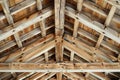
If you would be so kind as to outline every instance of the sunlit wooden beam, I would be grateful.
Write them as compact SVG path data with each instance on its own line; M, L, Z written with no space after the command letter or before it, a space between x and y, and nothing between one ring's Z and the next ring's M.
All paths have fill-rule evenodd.
M102 34L102 33L107 37L117 42L118 43L120 43L120 39L118 35L119 35L119 33L110 28L104 29L105 26L100 23L96 21L93 21L89 18L83 14L80 14L79 16L75 14L77 12L75 10L70 7L67 6L65 12L66 15L71 17L75 19L75 18L79 19L77 20L82 23L92 29Z
M28 19L24 21L23 19L24 23L22 22L23 23L20 22L18 26L18 23L16 23L14 24L15 28L11 29L10 30L0 34L0 41L5 39L10 36L13 35L18 32L30 26L30 25L34 25L33 24L42 20L52 15L53 15L53 11L50 7L48 8L43 10L43 13L39 14L40 13L36 13L30 16L29 19ZM21 23L21 24L20 25L20 23Z
M13 25L11 26L16 27L14 25L14 21L12 16L10 12L10 11L7 0L3 0L1 4L6 17L9 24L9 25ZM23 47L22 46L22 42L21 41L18 33L15 33L14 36L16 42L19 48Z

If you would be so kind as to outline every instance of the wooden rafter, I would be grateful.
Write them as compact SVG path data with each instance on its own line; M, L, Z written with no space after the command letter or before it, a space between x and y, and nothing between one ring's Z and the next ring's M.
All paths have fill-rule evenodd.
M108 62L113 62L111 60L115 61L114 60L116 61L118 59L114 57L110 57L110 55L105 53L98 49L95 49L95 48L84 43L78 39L76 37L73 41L72 38L74 37L67 35L65 35L65 39L69 41L70 42L74 42L76 44L73 44L77 46L77 47L82 49L90 53L97 53L94 55L97 55L100 59L101 57L103 61L104 60ZM69 42L69 44L70 44L70 43Z
M66 15L71 17L75 19L77 17L79 21L87 26L92 29L102 34L102 33L107 37L117 42L118 43L120 43L120 38L118 36L119 34L115 31L109 28L108 28L104 30L104 25L103 25L100 23L96 21L92 21L91 19L86 16L82 14L79 15L79 16L75 14L76 12L76 11L67 6L66 8L68 9L65 10L66 14L65 12Z
M116 7L114 6L113 5L106 19L104 24L105 26L104 30L105 29L110 25L110 21L111 22L113 17L116 10ZM104 38L104 34L101 33L99 37L95 47L98 48L99 48L99 47L102 42Z
M24 43L24 41L29 39L36 35L40 34L42 32L38 29L40 28L35 28L35 29L29 32L24 35L23 34L20 38L22 43L23 41ZM2 52L16 45L16 42L15 44L14 40L11 41L2 46L0 46L0 52ZM51 25L48 27L44 29L47 30L55 26L53 25Z
M7 55L1 58L0 59L1 62L10 62L18 57L22 54L23 54L23 51L25 53L33 48L34 45L34 47L42 44L46 42L47 41L51 40L55 37L53 36L55 35L52 34L48 35L44 38L42 38L38 40L32 44L29 45L25 47L23 47L23 49L15 51L17 52L12 53L9 55ZM56 44L51 44L54 45ZM43 44L42 46L44 46ZM24 50L24 48L25 48L25 49ZM42 50L42 49L41 48L41 50ZM12 57L13 56L15 57Z
M30 18L26 20L28 21L24 20L21 22L25 21L24 23L20 24L22 22L18 23L16 23L14 24L15 28L8 30L10 31L5 32L0 35L0 41L3 40L12 35L28 27L31 25L33 25L33 24L42 20L52 15L53 15L53 10L50 8L48 8L46 9L43 10L43 13L39 14L39 13L34 14L29 17ZM18 26L18 24L19 24L19 25Z
M13 25L11 26L16 27L14 25L14 21L11 15L8 4L7 5L7 0L3 0L1 3L3 9L6 17L9 24L9 25ZM21 41L18 33L15 33L14 36L16 42L19 48L23 47L22 46L22 42Z
M69 79L78 80L78 79L85 80L88 78L97 80L97 78L102 80L106 79L107 80L111 79L107 77L108 74L101 73L104 72L120 72L120 63L114 62L115 61L120 61L119 49L116 45L116 42L120 44L120 37L118 31L116 31L110 27L109 26L111 22L119 23L119 21L120 17L116 14L116 9L120 7L117 3L120 1L114 2L111 0L106 0L105 4L108 3L112 5L112 7L108 15L100 8L95 5L98 5L88 0L72 0L77 2L77 11L70 7L76 7L73 5L71 6L72 3L67 3L67 6L65 6L65 2L69 2L70 1L62 0L54 0L54 13L52 7L48 8L42 4L44 4L43 0L26 0L19 3L9 8L9 6L2 3L7 0L0 0L0 4L2 4L5 15L1 13L0 15L0 19L4 24L4 19L7 19L9 26L6 27L8 28L1 29L2 33L0 33L0 40L2 43L2 40L6 39L11 36L15 36L15 40L13 40L7 43L6 42L4 46L0 47L0 52L4 52L8 49L10 49L14 46L18 45L20 49L10 54L6 53L4 56L4 54L0 54L1 55L0 62L0 72L12 72L6 76L6 80L10 76L14 77L12 79L16 78L21 80L24 79L28 80L32 78L31 80L39 79L42 80L48 80L46 79L55 80L52 78L56 73L56 76L57 80L62 80L63 75L68 77ZM23 10L27 9L28 8L32 10L32 7L36 7L37 6L37 12L22 20L15 23L12 17ZM93 11L94 13L98 13L99 17L103 17L106 18L105 23L103 24L99 23L101 22L93 21L89 18L83 14L81 14L82 7L83 7L89 10L89 9ZM92 37L88 35L90 33L86 30L78 29L79 25L79 23L82 23L82 25L85 25L99 33L100 33L99 38L96 36ZM36 41L29 45L22 48L22 43L27 40L32 39L30 38L35 37L38 36L36 39ZM48 27L46 25L48 19L49 22L49 17L53 15L55 15L55 25L54 24L52 26ZM23 31L27 28L31 28L31 25L33 25L35 29L21 36L19 36L18 32ZM84 40L84 37L87 38L96 43L95 47L93 46L88 45L80 40ZM69 24L73 22L71 18L75 19L74 25L71 27L67 26L69 25L64 24L65 18L65 14L67 19L68 16ZM45 32L49 30L54 27L55 26L55 31L55 35L49 35ZM106 37L112 39L111 41L115 41L115 45L111 44L108 44L110 43L103 38ZM55 55L56 61L53 60L53 63L49 63L51 55L53 58L53 55ZM73 32L73 36L66 35L69 30ZM69 60L70 58L70 62L64 62L63 59L63 53L66 59L65 60ZM107 53L103 50L102 49L104 49L107 48L111 53ZM77 72L84 72L84 76L79 74L74 74ZM25 72L20 74L17 78L17 74L14 72ZM77 36L79 34L83 36L79 40ZM37 34L42 34L42 37L39 41L37 39L41 37ZM50 49L54 48L55 46L55 52ZM101 49L100 44L104 47ZM35 73L35 71L38 72L43 72L41 73ZM73 63L77 61L81 63ZM91 62L90 63L85 63L84 63L84 61L87 62ZM64 35L64 33L65 29L66 29L66 31ZM111 52L115 52L115 55ZM67 73L69 72L75 72L73 73ZM99 73L94 73L96 72L101 72ZM64 48L66 49L64 52ZM67 59L67 57L71 57L69 58ZM96 63L91 63L92 62L94 62ZM118 17L115 16L117 15ZM46 63L41 63L44 62ZM104 63L107 62L109 63Z

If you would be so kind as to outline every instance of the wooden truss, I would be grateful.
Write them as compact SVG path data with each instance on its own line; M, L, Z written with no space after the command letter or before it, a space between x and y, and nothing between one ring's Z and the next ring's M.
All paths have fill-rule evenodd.
M84 80L88 79L89 76L90 78L95 80L99 79L104 80L110 80L110 78L106 76L107 74L108 73L119 78L120 78L120 77L113 74L113 72L120 72L120 52L119 47L114 46L109 44L104 38L107 38L111 40L115 43L120 44L120 33L110 27L110 23L113 22L120 23L120 16L116 15L115 13L117 9L120 9L119 1L117 0L114 1L110 0L105 0L105 3L111 5L111 8L107 15L102 9L101 9L95 6L91 1L87 0L72 0L77 3L76 10L75 8L70 5L72 4L67 3L67 0L54 0L54 7L52 6L47 7L43 8L42 3L43 0L26 0L10 8L7 2L7 0L0 0L0 3L2 7L4 14L0 14L0 20L2 20L6 19L9 25L9 26L6 27L0 30L0 41L3 41L9 37L13 36L14 40L9 41L9 42L2 46L0 46L0 51L1 53L17 45L18 49L14 51L9 54L2 54L0 57L0 72L11 72L11 74L4 73L0 79L5 78L5 75L8 76L12 74L13 78L20 80L24 79L29 80L29 79L34 80L38 79L42 80L46 80L51 78L56 75L57 80L62 80L62 77L65 76L70 79L74 80L78 80L79 79ZM38 6L36 7L38 11L32 14L28 17L21 20L17 22L15 22L13 16L19 12L23 10L32 6L34 5ZM82 12L83 7L85 7L97 13L101 16L105 17L105 20L104 24L103 24L98 21L92 19ZM97 37L91 37L90 34L81 29L79 29L80 24L86 26L90 29L91 29L95 31L100 35L96 38ZM40 26L31 31L21 36L19 33L21 31L32 26L36 27L37 22ZM94 47L84 42L78 37L79 35L85 37L90 40L94 42L96 42L95 43ZM32 42L28 45L24 45L23 42L32 38L36 35L38 35L41 34L41 38L39 35L39 38ZM46 27L46 19L47 19L52 16L54 16L55 24L50 25ZM106 48L112 52L115 52L110 54L104 51L100 48L101 46ZM68 17L74 20L73 25L69 24L71 23L65 21L67 17ZM48 35L47 30L55 28L54 29L54 34L53 32L49 34ZM49 60L50 56L55 57L55 61ZM67 34L67 29L69 32L69 30L73 32L72 35ZM65 62L63 56L70 57L65 59L66 60L70 60ZM16 73L16 72L21 72L17 78ZM100 73L95 73L98 72Z

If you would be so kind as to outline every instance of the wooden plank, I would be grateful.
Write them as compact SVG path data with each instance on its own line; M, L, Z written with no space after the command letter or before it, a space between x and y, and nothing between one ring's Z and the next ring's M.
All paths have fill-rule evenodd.
M42 20L54 14L53 13L53 12L51 8L48 8L46 9L43 10L43 13L39 14L39 13L34 14L29 17L30 18L26 20L28 21L24 21L26 22L20 24L20 22L18 26L17 24L19 23L16 23L14 24L15 28L11 29L8 31L1 34L0 35L0 41L3 40L12 35L28 27L31 25L32 25L37 22ZM16 27L16 25L17 25L17 26Z
M75 19L77 17L79 21L84 24L90 28L100 33L103 33L107 37L117 42L117 43L120 43L120 38L118 37L119 34L118 34L118 32L115 31L113 29L108 28L104 30L103 28L104 28L104 25L101 24L102 24L96 21L93 21L91 19L86 16L82 14L80 14L79 16L75 14L76 11L74 9L72 9L69 7L67 6L67 9L65 10L66 13L65 13L66 15L71 17ZM102 27L103 27L103 28Z

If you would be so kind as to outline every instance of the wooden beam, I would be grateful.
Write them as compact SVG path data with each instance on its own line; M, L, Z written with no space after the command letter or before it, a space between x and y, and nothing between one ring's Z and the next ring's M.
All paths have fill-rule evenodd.
M71 51L74 51L76 55L80 56L80 57L89 62L93 61L93 59L91 55L90 55L85 51L79 48L75 45L68 42L64 40L63 42L63 46L67 49Z
M44 53L45 57L45 61L48 62L49 61L48 54L50 53L46 52Z
M27 8L36 4L36 1L34 0L25 0L21 2L20 3L15 5L11 7L10 8L11 15L14 15L23 10Z
M56 48L55 46L56 50L56 61L63 61L63 52L62 39L64 28L64 15L65 5L65 1L67 0L55 0L54 7L55 5L55 28L56 42Z
M56 74L57 78L57 80L62 80L62 72L60 72Z
M19 75L19 74L17 78L18 80L22 80L27 77L35 73L35 72L32 73L28 73L26 72ZM35 60L29 61L33 63L39 63L44 60L44 57L41 56L41 57L40 57L38 59L37 58ZM55 53L51 53L47 56L50 57L53 56ZM40 76L38 76L39 78ZM42 76L41 74L40 75ZM43 73L43 74L45 74ZM38 74L39 75L39 74ZM37 75L36 76L37 76Z
M0 63L0 72L120 72L120 64L118 63L72 63L66 62L68 63L64 62L66 63L61 62L63 63L47 63L49 64L43 63Z
M67 35L66 34L64 38L70 42L74 42L76 46L84 50L85 51L89 52L90 53L96 53L96 54L100 59L101 57L103 61L104 60L108 62L113 62L110 60L115 60L111 58L109 54L104 53L100 50L98 49L93 48L95 47L90 46L76 38L75 37L73 41L72 39L74 38L71 36ZM117 59L118 58L114 59L117 60Z
M55 53L56 51L56 61L58 62L59 61L63 61L63 41L62 37L56 37L56 41L55 39L56 43L56 48L55 46L56 50Z
M5 56L1 58L0 57L0 62L10 62L17 58L18 57L22 54L27 52L28 51L33 49L33 46L36 47L46 42L47 41L52 40L54 38L53 34L49 34L51 35L48 35L44 38L42 38L31 44L27 46L22 48L23 49L20 49L15 52ZM53 43L52 45L54 45Z
M79 21L76 19L75 18L74 27L73 36L76 37L77 37L77 34L79 25ZM78 13L82 10L83 2L83 0L78 0L77 5L77 9Z
M93 75L98 78L101 79L105 79L105 75L103 73L99 73L99 74L92 72L87 73L89 72L86 73ZM79 62L82 63L84 62L82 62L77 58L75 57L74 59ZM82 75L81 77L80 75L78 76L84 79ZM71 76L75 75L70 73L68 73L72 75ZM64 54L66 55L65 51ZM68 57L70 56L68 55L67 55ZM77 78L77 77L76 76L76 78Z
M69 73L64 73L62 74L68 78L68 79L75 80L80 80Z
M46 32L45 27L46 29L45 20L43 20L39 22L40 24L40 28L42 37L45 37L46 36Z
M116 10L116 7L114 6L113 5L110 11L104 24L105 26L105 28L109 26L112 19ZM97 43L95 47L98 48L99 48L100 44L102 43L104 36L105 35L101 34L100 35L98 39Z
M111 21L112 21L112 19L116 10L116 7L115 6L111 6L113 7L111 8L109 13L104 24L106 25L104 26L109 26Z
M105 74L97 72L95 72L91 73L93 72L88 73L102 80L111 80L109 78L105 76Z
M43 44L45 45L39 46L40 48L28 54L25 55L27 56L23 56L22 61L25 62L29 61L41 55L51 49L55 47L55 41L54 40L46 43Z
M97 37L92 35L93 34L89 34L89 32L87 32L81 29L79 29L78 32L78 34L85 37L94 42L97 42ZM119 50L120 52L119 48L110 44L104 40L103 40L101 44L102 46L116 53L117 54L119 54ZM74 30L70 27L73 27L68 23L66 23L65 26L66 28L72 31Z
M101 34L100 35L97 42L95 47L98 48L99 48L103 40L104 36L105 35Z
M7 0L3 0L1 4L2 7L6 17L9 24L13 24L14 22L10 12Z
M36 35L41 33L42 32L38 29L40 28L35 28L35 29L29 32L24 35L23 34L20 38L22 43L23 42L26 40L31 38ZM0 52L2 52L16 45L15 41L13 40L9 42L2 46L0 46ZM53 25L51 25L48 27L44 29L47 30L55 26Z
M75 19L74 26L73 36L76 37L77 37L77 34L79 25L79 21Z
M36 73L25 79L28 80L36 80L42 77L48 73L46 72L42 73Z
M107 17L108 16L105 11L104 11L96 6L96 4L90 1L84 1L83 6L99 14L104 17ZM120 17L119 16L115 14L115 15L112 20L113 21L117 23L119 23ZM77 3L77 0L73 0L76 1Z
M38 10L42 10L42 1L41 0L37 0L37 8Z
M1 75L0 73L0 78L1 80L7 77L11 76L11 74L9 73L2 73Z
M51 72L53 73L49 73L41 78L39 79L42 80L47 80L56 74L55 72Z
M83 73L70 73L68 74L72 74L70 75L81 80L85 80L85 77L81 74Z
M23 19L24 23L22 22L18 23L20 24L16 23L14 24L15 28L11 29L8 31L1 34L0 35L0 41L3 40L12 35L28 27L31 25L32 25L37 22L42 20L52 15L53 15L53 11L50 7L48 8L43 10L43 13L39 14L40 13L36 13L32 15L26 20L24 21Z
M34 72L27 72L23 73L17 76L17 80L22 80L27 77L34 74Z
M105 25L105 29L106 28L109 26L112 19L116 10L116 7L114 6L113 5L106 19L104 25ZM98 48L99 48L99 47L103 40L104 36L105 35L101 34L100 35L98 39L97 43L95 47Z
M74 59L74 51L71 51L70 57L70 61L73 61Z
M83 3L84 0L78 0L77 3L77 9L79 13L82 9Z
M66 0L59 0L61 1L60 4L60 10L59 14L60 18L60 24L59 29L64 29L64 23L65 19L64 21L65 17L65 13L64 15L65 11L65 4Z
M75 14L77 12L75 10L67 6L65 11L66 13L65 12L66 15L71 17L75 19L77 17L79 21L80 22L84 24L90 28L100 33L102 33L107 37L117 42L118 43L120 43L120 38L117 36L119 35L118 32L117 32L112 29L108 28L104 30L104 25L103 25L100 23L96 21L92 21L91 19L86 16L82 14L79 15L79 16Z
M23 46L21 41L20 38L19 34L17 33L15 33L14 36L16 42L19 48L21 48Z
M1 4L6 17L9 24L14 26L13 27L15 26L13 25L14 23L14 21L11 15L8 4L6 3L8 3L7 0L3 0ZM22 42L21 41L18 33L15 33L14 36L16 42L19 48L23 47L22 46Z

